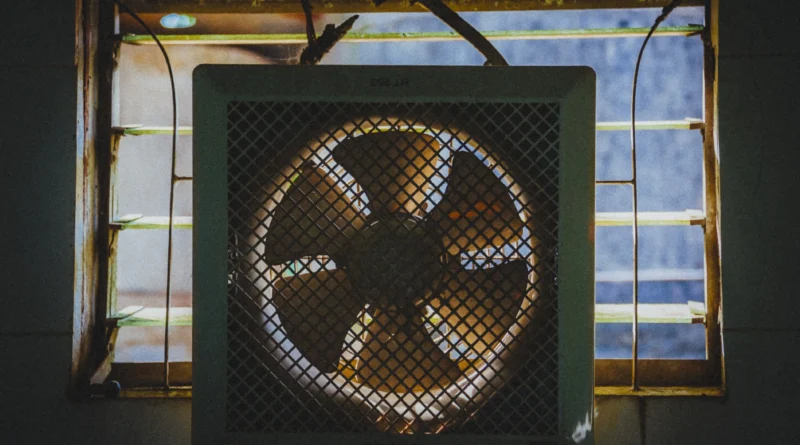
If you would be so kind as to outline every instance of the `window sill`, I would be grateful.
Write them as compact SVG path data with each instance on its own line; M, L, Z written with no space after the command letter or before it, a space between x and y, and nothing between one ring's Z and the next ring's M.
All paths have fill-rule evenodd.
M190 399L192 395L192 388L189 386L185 387L172 387L168 389L164 388L133 388L121 390L117 398L124 399L150 399L154 398L163 399Z
M595 387L595 397L717 397L725 397L725 389L721 387L650 387L634 390L629 387ZM174 387L169 389L161 388L138 388L122 390L117 397L121 399L190 399L192 395L192 387Z
M704 303L691 301L686 304L639 304L639 323L684 324L705 323L706 312ZM135 306L128 306L114 316L119 319L118 326L123 327L141 327L164 326L166 319L166 310L162 308ZM633 323L633 306L629 304L595 304L595 322L603 324L612 323ZM192 307L173 307L170 311L170 326L192 326L193 316Z
M724 387L644 387L634 391L631 387L605 386L600 387L595 387L595 396L598 397L724 397L726 392Z

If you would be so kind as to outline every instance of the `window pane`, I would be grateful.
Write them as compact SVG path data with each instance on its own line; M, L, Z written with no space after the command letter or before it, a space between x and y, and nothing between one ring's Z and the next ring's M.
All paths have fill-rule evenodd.
M639 331L639 356L643 359L705 359L705 327L701 324L641 324Z
M623 359L632 357L632 325L623 323L615 323L613 324L597 324L595 328L595 359Z
M165 294L166 276L167 230L128 230L119 232L117 290L117 310L132 306L140 306L163 309L166 305ZM163 360L164 326L142 327L121 327L117 343L115 358L117 362L157 362ZM191 307L191 230L175 230L174 240L171 308ZM191 327L172 326L170 329L171 361L184 361L191 360Z
M705 302L705 286L703 271L703 233L700 227L639 227L639 304L686 304L690 301ZM632 229L628 227L598 227L596 234L597 262L596 267L596 303L601 304L633 304L632 242ZM640 328L640 358L673 358L678 359L703 358L705 353L705 330L703 324L667 324L641 323ZM596 358L630 358L632 354L632 328L630 324L596 324Z
M596 136L596 178L598 181L603 180L628 180L632 179L631 145L629 132L625 131L597 131ZM607 189L613 186L603 186L598 189Z
M705 330L703 324L640 324L639 331L639 359L705 359ZM632 359L632 324L596 324L596 348L595 353L596 359Z
M115 362L122 363L136 362L141 363L156 363L164 361L164 343L165 331L163 326L149 326L147 327L121 327L118 337L115 352ZM182 362L191 361L192 355L191 327L181 326L170 326L170 362Z
M115 361L121 363L136 362L140 363L155 362L163 362L164 354L164 328L160 326L152 327L122 327L118 335L115 352Z
M639 258L640 270L657 269L682 269L697 270L702 269L704 263L703 234L701 226L648 226L639 228Z
M702 136L698 130L643 131L637 131L637 162L639 211L682 211L688 209L702 209ZM598 131L596 137L596 180L628 180L632 179L630 133L626 131ZM631 211L630 198L626 200L628 207L620 210L610 210L603 207L607 203L599 201L606 196L598 196L598 211ZM600 186L599 194L619 193L610 186ZM625 188L624 193L630 194L630 188Z
M120 148L118 182L118 215L139 214L150 216L168 216L169 205L171 149L169 136L157 136L124 137ZM191 137L179 137L176 173L180 176L191 176ZM192 208L190 182L177 183L174 212L177 216L191 216Z
M705 284L703 280L689 280L681 277L678 270L673 275L674 279L670 281L662 280L648 280L650 273L646 270L644 274L640 273L639 292L639 303L656 304L685 304L691 301L704 302ZM632 302L632 273L620 274L626 277L626 281L606 282L601 280L606 277L600 273L596 287L598 304L628 304ZM685 275L692 277L687 271Z
M596 272L609 271L631 271L633 267L633 261L632 257L633 247L633 237L631 227L621 226L617 227L597 227L595 233L596 255Z
M164 300L166 280L167 245L167 230L124 230L119 233L117 279L118 309L133 305L152 307L157 306L164 307ZM175 229L173 239L172 288L172 306L191 306L191 262L192 248L191 231Z
M682 211L688 209L703 209L702 169L703 165L702 137L699 131L672 130L670 131L637 131L637 162L639 211Z

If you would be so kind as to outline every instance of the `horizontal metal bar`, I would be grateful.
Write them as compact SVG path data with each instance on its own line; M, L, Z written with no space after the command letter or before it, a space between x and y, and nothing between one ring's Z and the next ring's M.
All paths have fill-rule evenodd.
M509 30L505 31L486 31L481 33L489 40L538 40L643 37L649 32L649 28L596 28L590 29ZM307 44L306 34L171 34L157 36L164 45L269 45ZM443 32L375 33L349 33L342 38L341 42L356 43L385 42L430 42L463 41L463 37L452 31ZM661 27L652 36L657 37L691 36L699 34L704 28L700 25ZM151 35L127 34L119 37L123 43L145 45L156 43Z
M702 225L706 219L700 210L689 210L682 212L639 212L639 226L659 226ZM110 228L114 230L152 229L167 229L169 225L169 218L165 216L143 216L139 214L126 215L110 223ZM632 224L632 213L619 212L621 213L602 212L596 214L596 226L628 226ZM191 229L193 224L192 217L188 216L176 217L173 227L177 229Z
M638 226L672 226L703 225L705 222L705 216L701 210L688 210L680 212L638 212ZM597 226L629 226L633 224L633 212L597 212L595 220Z
M138 310L133 314L119 321L117 326L124 327L137 327L164 326L166 316L166 312L165 308L156 308L148 307ZM170 326L192 326L192 308L188 307L170 307ZM130 309L126 308L120 312L125 312Z
M112 128L112 132L117 135L128 136L153 135L168 135L172 134L172 127L168 126L151 126L130 125L126 126L118 126ZM192 135L192 126L178 126L178 135Z
M639 212L639 226L645 226L703 225L705 218L700 210L688 210L683 212ZM114 230L147 229L167 229L169 225L169 218L165 216L143 216L138 214L124 216L110 223L110 227ZM624 226L632 224L632 213L621 212L617 213L607 212L596 213L596 226ZM179 229L192 229L192 217L184 216L182 217L175 217L174 228Z
M633 181L631 180L597 180L594 185L632 185Z
M664 121L636 121L637 132L639 130L700 130L704 128L704 122L700 119L688 118L684 120ZM631 129L631 122L627 121L622 121L618 122L598 122L596 125L596 131L627 131Z
M698 119L688 118L684 120L650 121L641 121L637 122L637 130L689 130L704 129L704 123ZM125 136L158 135L170 135L172 132L172 128L168 126L145 126L131 125L129 126L120 126L112 128L115 134ZM630 130L630 122L596 122L596 131L617 131ZM179 126L179 135L193 135L193 128L190 126Z
M207 0L203 1L191 0L128 0L127 4L134 10L140 13L164 13L178 11L188 13L295 13L302 12L298 2L283 0ZM667 5L670 0L577 0L563 1L541 0L460 0L447 2L450 7L459 12L486 11L562 10L593 9L659 8ZM324 13L355 13L422 12L426 10L408 0L388 0L376 7L373 0L310 0L315 12ZM704 0L683 0L683 6L705 6Z
M127 221L123 218L113 221L109 225L110 229L115 230L136 230L169 229L169 217L163 216L142 216L133 220ZM188 216L182 217L175 217L173 228L177 229L188 229L192 228L192 217Z
M705 308L702 302L690 302L686 304L638 304L639 323L685 324L700 323L705 322ZM599 324L616 323L633 323L633 304L595 304L595 322Z
M671 323L676 324L703 323L705 316L705 309L702 302L690 302L686 304L639 304L639 323ZM595 304L595 323L631 323L633 319L633 310L631 304ZM157 308L149 307L137 310L134 314L119 321L119 327L140 327L163 326L166 318L165 308ZM170 326L192 326L192 307L172 307L170 311ZM120 312L131 311L126 308Z
M658 397L671 396L683 397L688 396L704 396L719 397L725 394L724 388L716 386L676 386L642 387L635 391L629 386L595 386L595 396L654 396ZM123 388L118 396L120 398L190 398L192 394L192 388L187 386L166 389L155 387ZM115 367L133 365L125 363L116 363ZM132 384L126 380L125 384ZM186 364L190 368L192 364ZM171 367L175 366L174 362Z
M664 282L687 281L701 281L705 279L705 269L639 269L639 282ZM633 270L610 270L608 271L597 271L595 274L595 282L600 283L629 283L633 281Z

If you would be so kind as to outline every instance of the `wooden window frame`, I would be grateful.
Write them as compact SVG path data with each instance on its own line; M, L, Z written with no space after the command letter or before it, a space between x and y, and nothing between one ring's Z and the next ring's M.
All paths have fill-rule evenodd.
M116 285L116 235L120 230L162 228L167 221L144 218L126 220L117 216L116 187L117 156L121 138L132 135L164 134L169 128L139 128L115 126L119 114L117 61L123 41L119 34L119 21L116 9L99 0L79 1L80 36L87 48L84 55L83 105L86 134L84 162L90 166L83 171L84 183L78 191L78 221L86 227L85 241L92 241L82 256L81 279L76 281L76 299L91 315L83 317L81 332L74 340L72 388L84 393L102 393L102 381L119 380L131 388L121 391L124 397L186 397L191 395L191 362L170 362L171 386L163 387L164 363L112 363L114 342L119 328L135 319L135 314L112 314L110 308L115 307ZM637 366L639 388L631 387L631 376L634 363L629 359L595 359L596 395L676 396L695 395L723 395L725 386L720 323L721 291L720 273L718 177L719 165L716 148L716 58L715 39L716 8L705 0L688 0L683 6L706 6L706 25L701 35L704 45L703 89L704 101L702 122L676 122L673 127L698 130L703 133L703 166L704 214L699 217L683 214L674 215L674 220L655 219L652 224L669 225L676 222L700 225L704 228L706 360L638 359ZM300 6L277 0L206 1L203 6L189 0L164 0L160 2L130 0L126 3L137 12L161 13L179 10L191 13L212 12L297 13ZM454 9L472 11L662 7L667 0L610 0L599 5L595 0L580 0L563 5L539 0L523 0L498 4L490 0L473 0L454 3ZM370 0L342 0L325 12L397 12L420 11L404 1L389 0L377 10ZM619 216L607 221L608 225L625 225ZM177 229L190 227L190 223L175 220ZM605 123L613 130L626 123ZM190 129L182 128L181 134L190 134ZM89 192L95 184L96 192Z

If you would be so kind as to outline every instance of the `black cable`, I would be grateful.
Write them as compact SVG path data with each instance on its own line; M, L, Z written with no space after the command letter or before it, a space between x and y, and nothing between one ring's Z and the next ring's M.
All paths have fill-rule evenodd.
M661 13L654 22L641 46L636 63L632 86L631 115L632 182L633 194L633 230L634 242L633 251L634 285L633 294L634 298L633 323L633 343L632 360L634 364L632 374L632 386L634 390L638 390L638 380L636 363L638 363L638 205L636 155L636 96L639 70L644 51L654 32L673 10L681 4L683 0L673 0L663 8Z
M171 271L173 251L173 223L175 184L177 176L176 171L177 131L178 112L176 90L173 69L168 55L165 48L157 36L152 30L136 13L123 3L117 0L105 0L111 2L128 14L144 28L154 40L161 51L167 66L171 88L172 110L172 149L169 206L169 215L167 265L166 300L165 318L164 381L165 387L169 387L169 320L171 300Z

